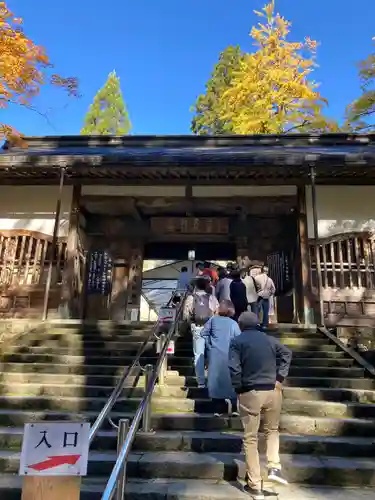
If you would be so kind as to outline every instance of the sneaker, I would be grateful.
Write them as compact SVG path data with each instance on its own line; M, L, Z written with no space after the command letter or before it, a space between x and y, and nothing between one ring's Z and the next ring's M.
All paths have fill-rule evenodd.
M232 411L232 416L235 417L239 417L240 415L239 409L238 406L238 400L237 403L233 410Z
M224 415L220 413L215 412L217 413L214 413L214 416L217 417L221 417Z
M198 384L198 388L201 389L205 389L206 387L206 385L204 384Z
M232 414L232 403L230 399L225 399L226 405L227 403L228 411L228 416L231 416Z
M254 489L247 485L244 486L244 491L249 494L252 498L254 500L265 500L265 498L264 494L262 490Z
M271 468L269 469L268 470L268 480L276 483L284 485L288 485L288 481L285 479L283 477L280 469L275 468Z

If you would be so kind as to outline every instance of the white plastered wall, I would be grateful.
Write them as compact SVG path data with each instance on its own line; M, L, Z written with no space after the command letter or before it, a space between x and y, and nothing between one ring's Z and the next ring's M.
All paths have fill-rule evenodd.
M346 232L363 231L375 231L375 186L316 186L317 200L318 224L319 237L326 237ZM312 206L311 188L307 186L306 191L307 217L308 219L308 232L309 238L314 238Z
M39 232L52 235L53 231L56 206L59 190L59 186L0 186L0 230L22 229ZM68 224L72 198L72 187L68 186L63 189L60 221L59 236L66 236L68 231Z

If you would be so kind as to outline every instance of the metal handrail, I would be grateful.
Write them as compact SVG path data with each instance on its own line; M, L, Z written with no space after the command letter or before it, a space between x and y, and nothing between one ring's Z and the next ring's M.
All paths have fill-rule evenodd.
M125 383L128 377L134 368L139 365L140 359L147 345L155 335L158 338L156 334L161 323L157 319L148 337L144 341L140 347L131 365L127 367L118 381L111 395L96 419L90 430L89 437L89 445L91 445L103 423L109 416L110 413L117 400L122 392ZM175 290L168 302L167 305L172 301L178 290Z
M140 404L135 414L128 432L127 433L124 443L118 452L118 456L115 465L109 478L102 496L100 500L112 500L117 484L119 478L130 453L131 447L136 435L140 423L153 392L155 384L158 378L161 367L167 354L168 346L175 332L176 325L179 320L183 310L186 298L189 292L185 292L184 296L175 318L171 325L154 370L152 375L147 385L145 395Z

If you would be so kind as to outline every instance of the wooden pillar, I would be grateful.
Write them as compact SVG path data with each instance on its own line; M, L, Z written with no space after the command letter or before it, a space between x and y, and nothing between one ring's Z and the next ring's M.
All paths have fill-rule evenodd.
M322 276L319 241L318 226L317 198L316 193L316 170L314 166L310 164L311 191L312 205L314 238L316 270L316 275L317 289L319 305L319 309L318 322L319 326L324 326L324 308L323 291Z
M79 286L80 272L78 258L79 228L80 203L81 193L81 185L74 185L73 189L71 209L69 219L69 224L67 242L66 260L63 274L62 297L62 304L60 314L66 318L78 318L80 314L80 303Z
M300 311L300 320L306 324L310 324L314 322L314 305L312 296L312 292L310 268L311 264L310 259L308 239L307 214L306 201L306 190L305 186L302 186L297 189L297 247L297 264L299 264L299 273L297 273L297 299Z
M49 302L50 293L53 271L54 256L56 251L59 229L61 211L62 197L64 185L65 175L65 167L60 169L60 178L58 196L56 205L53 234L50 249L49 263L47 277L45 286L42 319L44 321L47 319Z
M129 271L131 263L131 249L128 241L123 241L117 243L113 252L114 257L112 281L111 304L111 311L110 316L113 321L123 321L126 317L126 305L128 300L129 288Z

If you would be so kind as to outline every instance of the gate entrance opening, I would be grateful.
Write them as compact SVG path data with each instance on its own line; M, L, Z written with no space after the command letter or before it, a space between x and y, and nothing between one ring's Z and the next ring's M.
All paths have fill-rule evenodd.
M166 243L156 242L149 243L145 245L144 259L165 259L184 260L188 259L188 253L191 249L195 251L195 259L205 261L218 260L235 261L237 256L237 251L236 244L231 242L195 242L192 239L192 242L170 242Z

